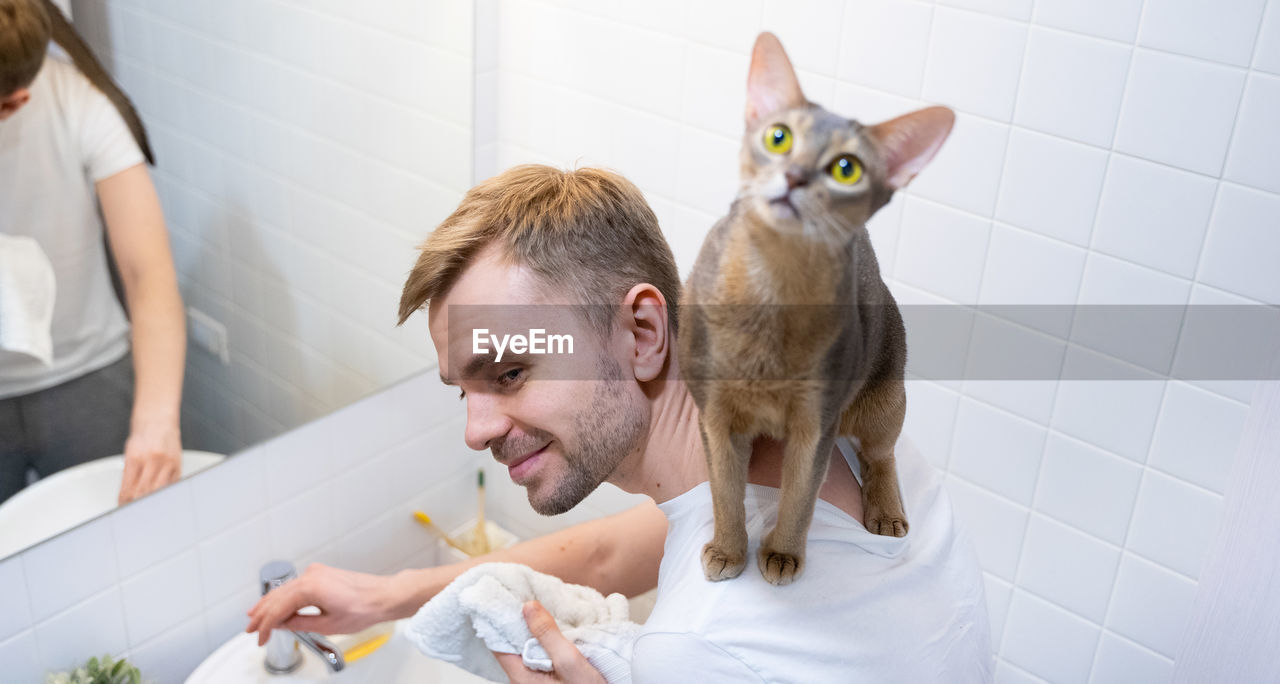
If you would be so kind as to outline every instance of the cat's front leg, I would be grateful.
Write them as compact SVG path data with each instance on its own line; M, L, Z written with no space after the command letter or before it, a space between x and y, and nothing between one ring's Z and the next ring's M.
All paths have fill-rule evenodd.
M759 570L767 581L776 585L786 585L795 580L803 570L807 533L811 523L819 491L827 473L831 453L836 435L836 425L823 428L817 418L819 410L798 411L788 424L788 438L786 443L777 521L774 528L763 540L757 556Z
M715 522L713 539L703 547L702 562L706 578L712 582L735 578L742 573L746 563L748 542L745 521L745 488L751 449L751 436L743 434L731 434L729 417L709 406L700 419L701 432L708 461Z

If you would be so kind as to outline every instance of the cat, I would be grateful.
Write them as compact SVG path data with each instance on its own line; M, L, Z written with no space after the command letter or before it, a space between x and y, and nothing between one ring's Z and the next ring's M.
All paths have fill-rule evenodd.
M905 415L905 333L901 315L881 275L864 223L933 158L954 125L954 112L944 107L928 107L871 127L837 116L806 100L780 40L767 31L757 37L750 64L740 190L728 213L708 233L679 303L681 372L700 411L699 424L708 463L715 518L714 536L701 553L704 573L711 582L737 577L745 567L748 546L744 507L747 468L754 436L766 435L785 441L781 496L775 528L764 537L756 557L765 580L780 586L794 581L803 569L806 535L837 435L858 437L865 526L872 533L902 537L908 530L893 455Z

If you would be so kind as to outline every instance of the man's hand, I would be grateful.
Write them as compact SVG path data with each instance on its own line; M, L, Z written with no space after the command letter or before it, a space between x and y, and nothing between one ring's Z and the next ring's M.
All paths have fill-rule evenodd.
M265 645L272 631L277 628L333 634L353 633L388 618L387 607L396 600L395 578L343 570L313 563L300 577L268 592L248 613L250 620L245 632L258 632L259 645ZM297 610L307 606L317 606L320 610L320 615L297 615Z
M124 455L125 460L122 483L117 502L122 505L174 482L181 477L181 441L176 424L133 429L125 444Z
M563 682L571 684L604 684L605 680L599 671L594 668L581 653L559 630L554 619L538 601L530 601L523 605L523 614L533 635L547 652L553 663L553 672L539 672L525 668L521 654L493 653L496 659L513 684L548 682Z

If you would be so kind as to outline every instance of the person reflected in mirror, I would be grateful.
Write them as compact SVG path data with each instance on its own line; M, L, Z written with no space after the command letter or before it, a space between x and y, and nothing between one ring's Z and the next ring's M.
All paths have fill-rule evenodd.
M121 115L119 89L111 84L116 104L80 68L47 55L51 34L99 82L109 78L76 37L70 46L62 40L72 29L49 3L38 0L0 0L0 240L34 242L53 275L52 321L43 333L52 341L49 359L0 348L0 502L24 487L30 469L40 478L77 464L123 452L126 464L118 501L123 504L177 480L181 471L180 407L186 342L183 308L162 210L146 165L145 140L124 121L136 121L136 114ZM118 269L128 317L111 284L108 249ZM18 289L36 284L0 278L0 287ZM26 324L12 316L0 326ZM38 299L35 289L22 294Z

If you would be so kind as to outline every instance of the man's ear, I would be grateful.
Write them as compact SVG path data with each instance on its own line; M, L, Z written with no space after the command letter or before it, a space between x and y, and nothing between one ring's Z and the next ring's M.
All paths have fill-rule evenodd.
M627 294L623 303L623 327L633 341L631 364L634 377L641 382L648 382L658 377L664 368L670 347L669 331L667 321L667 304L661 292L650 283L636 284Z
M23 87L0 99L0 121L7 119L29 102L31 97L29 88Z

